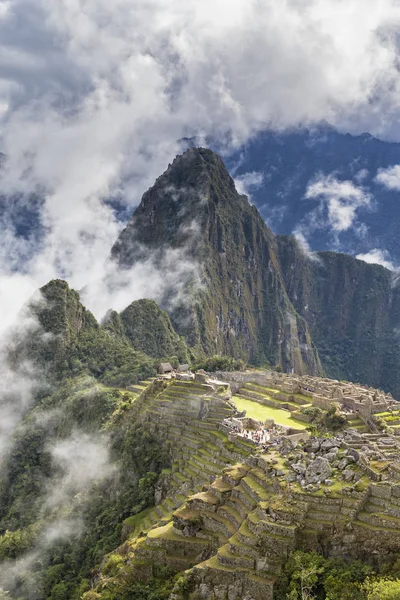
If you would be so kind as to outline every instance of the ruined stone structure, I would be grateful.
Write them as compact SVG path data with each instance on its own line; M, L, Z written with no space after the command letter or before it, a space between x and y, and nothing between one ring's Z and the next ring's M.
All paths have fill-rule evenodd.
M355 410L362 405L382 408L381 414L393 416L395 407L392 398L379 392L344 383L306 377L299 378L267 373L232 373L211 380L203 373L190 381L159 379L149 386L137 400L138 414L143 424L159 437L161 446L171 455L171 468L164 471L158 481L154 508L127 520L124 530L125 542L116 552L122 557L119 572L145 582L160 574L165 567L182 574L169 600L210 600L272 600L274 586L290 554L296 549L315 550L330 556L346 556L380 562L400 552L400 449L397 437L383 428L374 434L362 421L359 429L349 427L335 437L299 439L282 436L280 443L264 451L249 441L236 436L227 436L221 429L222 421L235 418L236 411L230 399L228 382L236 392L250 394L249 398L282 404L312 405L314 398L324 398ZM113 585L113 578L99 574L95 584L97 593ZM260 382L269 389L269 397Z

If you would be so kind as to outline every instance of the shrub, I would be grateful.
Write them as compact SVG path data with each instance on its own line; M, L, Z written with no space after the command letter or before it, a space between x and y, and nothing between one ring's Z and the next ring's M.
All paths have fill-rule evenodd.
M366 593L367 600L400 600L400 579L393 580L386 578L374 580L367 580L367 581L363 588Z
M214 356L198 360L192 366L193 370L197 370L202 369L209 372L218 371L231 371L244 370L245 364L243 360L239 359L235 359L231 357L227 356L214 355Z

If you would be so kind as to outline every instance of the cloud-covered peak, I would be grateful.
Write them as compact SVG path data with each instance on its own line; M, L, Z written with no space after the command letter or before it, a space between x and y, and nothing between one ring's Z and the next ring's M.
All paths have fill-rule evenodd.
M279 130L328 120L335 127L356 132L368 131L389 138L400 138L398 92L398 50L393 32L400 21L400 10L396 0L373 3L366 12L363 0L334 3L329 0L300 0L284 3L267 0L262 2L211 0L181 2L156 0L88 0L84 3L46 0L1 1L0 6L0 149L8 155L1 182L2 192L24 204L33 192L42 199L36 216L41 236L19 236L6 206L1 218L4 242L0 263L0 289L7 289L17 305L26 300L26 290L32 291L52 278L64 277L77 289L103 276L105 259L122 226L108 200L115 197L129 207L137 205L142 194L180 149L176 141L185 137L211 135L235 145L267 127Z

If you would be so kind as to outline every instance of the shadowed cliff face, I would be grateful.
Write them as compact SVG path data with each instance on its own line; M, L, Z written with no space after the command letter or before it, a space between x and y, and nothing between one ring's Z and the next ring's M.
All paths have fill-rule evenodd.
M140 205L112 249L112 255L121 267L128 268L152 254L156 264L163 268L163 260L168 252L179 251L176 259L191 263L192 267L179 298L174 298L173 285L165 296L163 304L168 307L175 327L179 333L184 334L190 344L208 353L226 353L244 358L258 364L268 361L272 364L281 364L285 370L319 373L321 369L317 355L313 347L306 322L297 314L287 296L277 258L275 239L255 208L250 205L246 197L239 195L221 159L209 150L192 149L175 159L168 169L144 195Z
M307 321L313 338L328 376L357 381L390 390L400 398L400 288L394 280L393 273L378 265L371 265L346 255L330 252L317 253L318 260L309 260L301 251L293 238L286 236L277 236L279 258L287 292L296 309Z

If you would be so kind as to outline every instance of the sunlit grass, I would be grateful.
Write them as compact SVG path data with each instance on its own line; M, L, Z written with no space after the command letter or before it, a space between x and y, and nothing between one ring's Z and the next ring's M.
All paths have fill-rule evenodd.
M306 429L306 424L291 417L289 412L281 409L277 409L269 406L263 405L255 401L254 401L234 396L232 398L239 411L246 410L246 416L263 422L267 419L274 419L275 423L286 426L290 426L299 429Z

